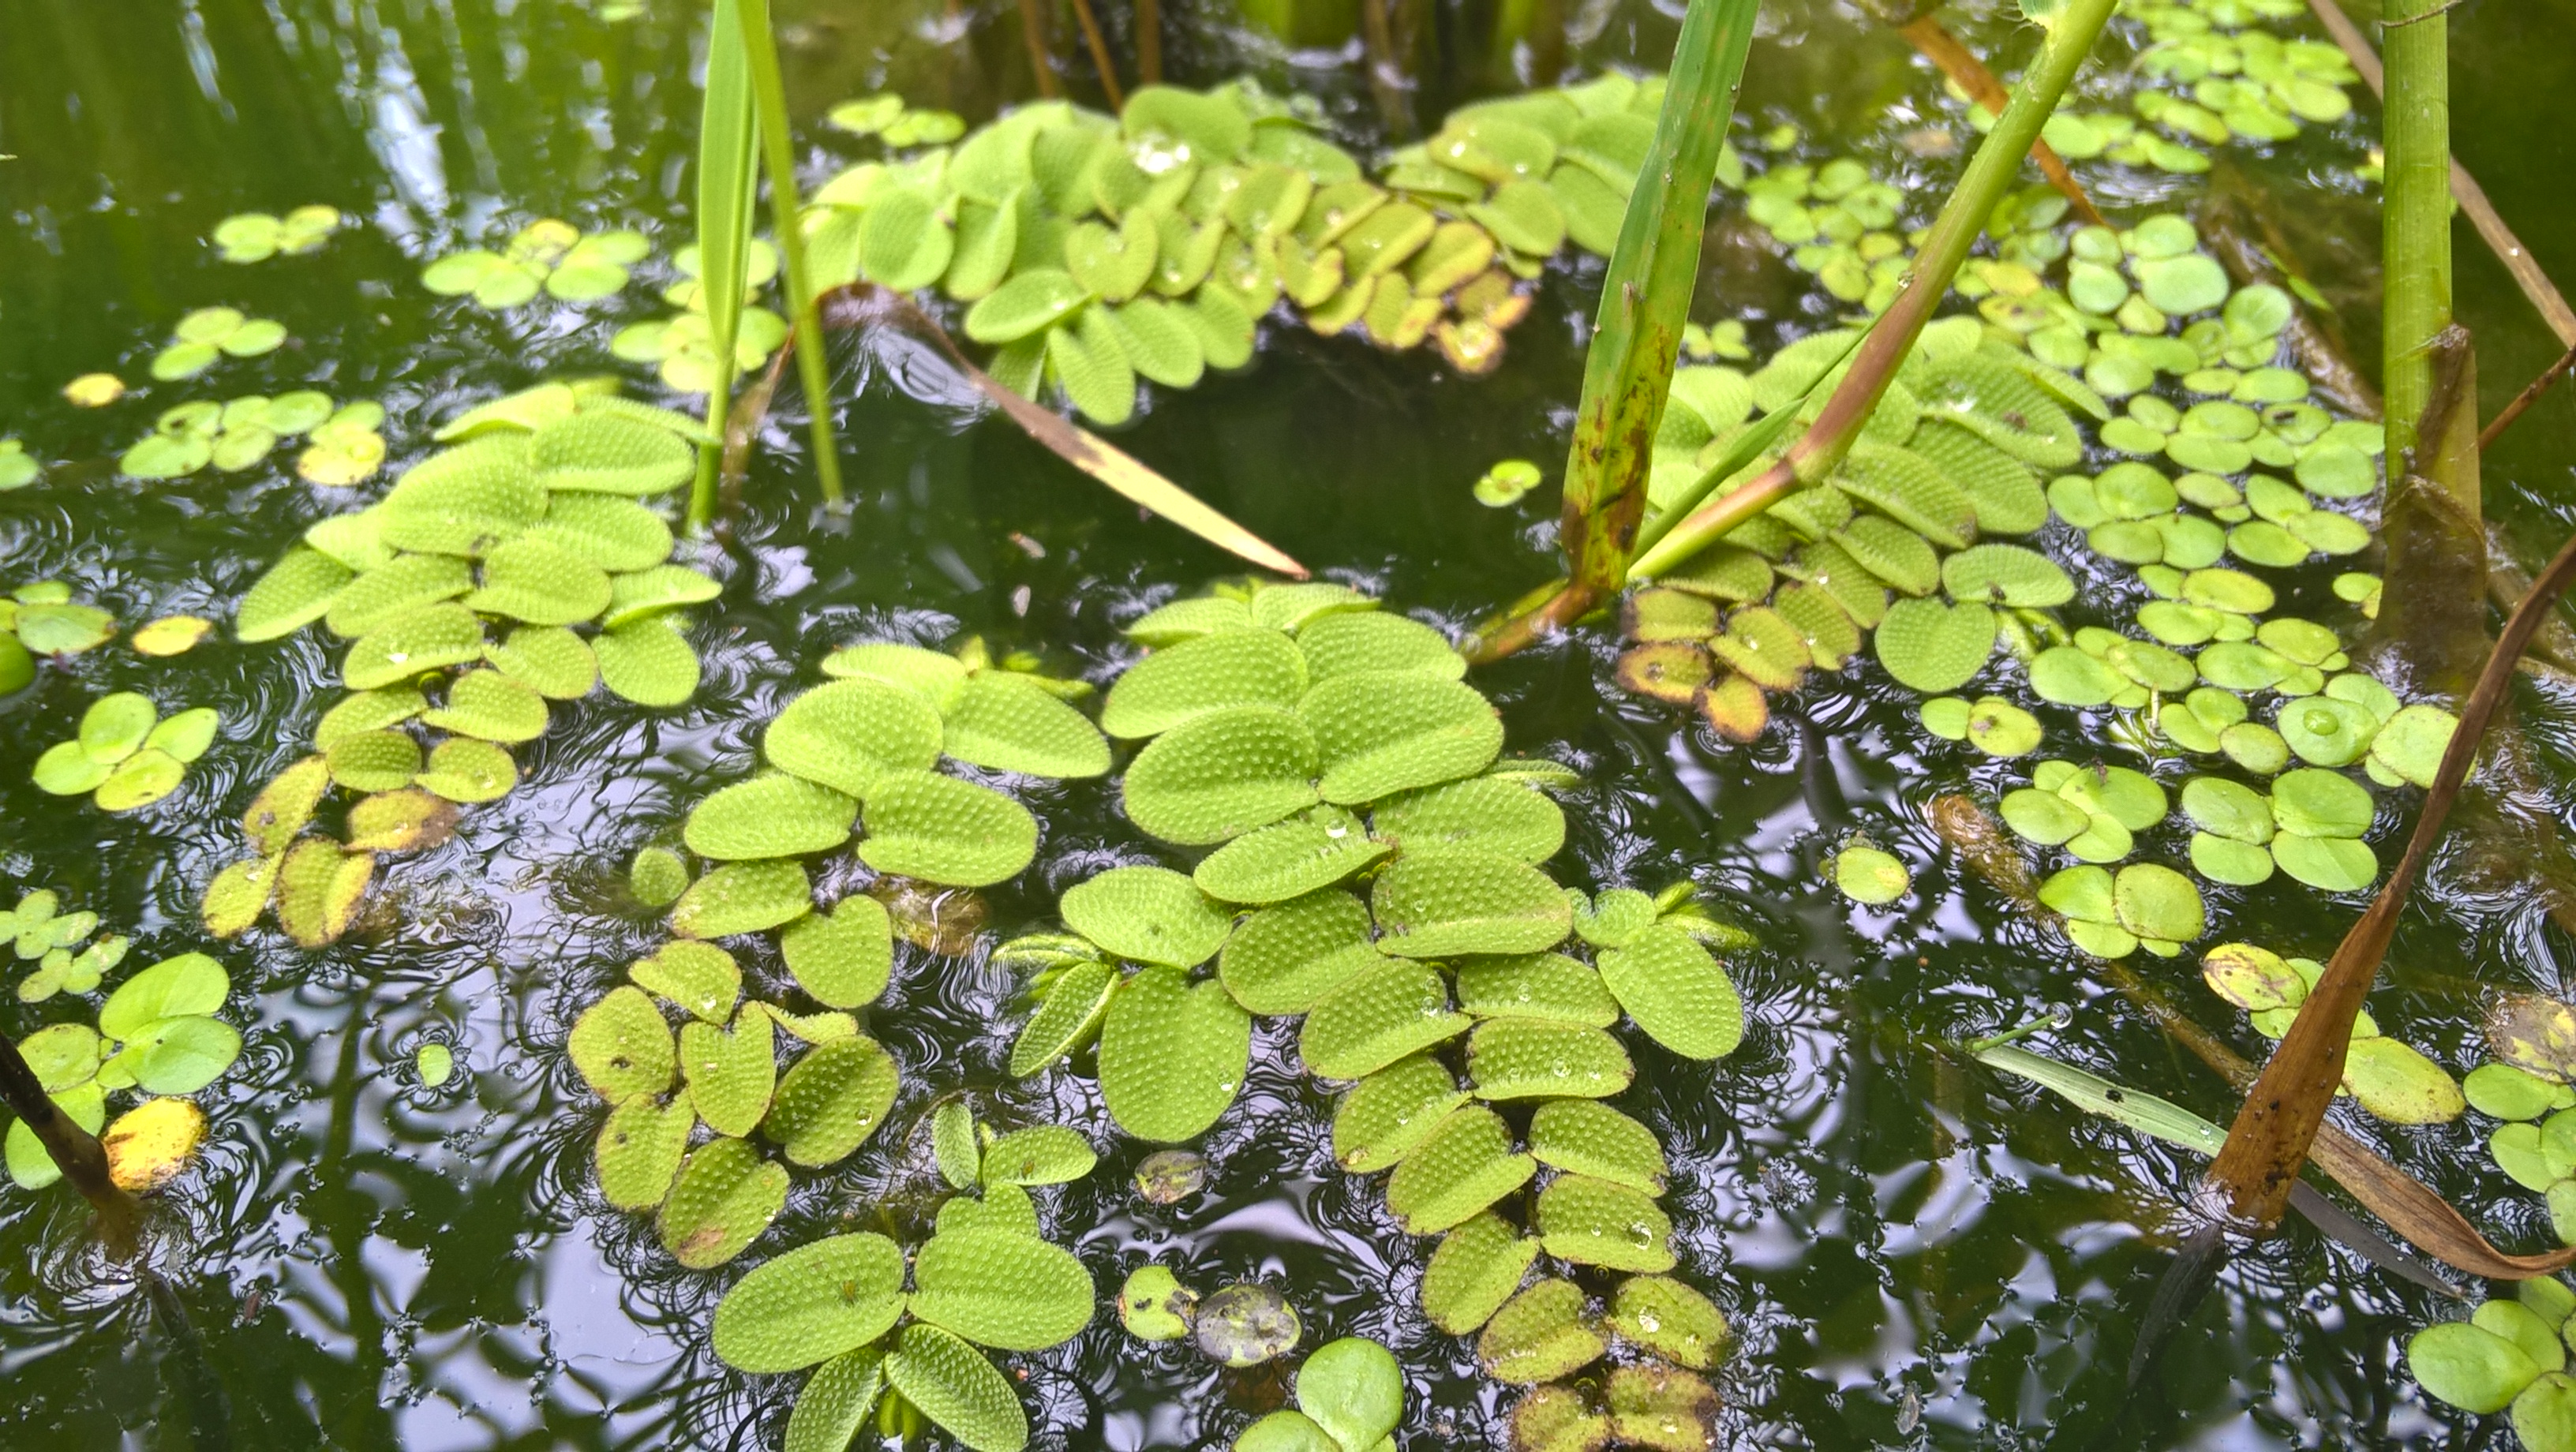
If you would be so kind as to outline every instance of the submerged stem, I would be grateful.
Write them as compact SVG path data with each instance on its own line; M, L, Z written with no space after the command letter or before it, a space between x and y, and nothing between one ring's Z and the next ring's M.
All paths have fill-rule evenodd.
M2386 0L2385 57L2387 91L2383 115L2384 184L2383 375L2387 461L2393 475L2416 445L2419 419L2433 396L2432 345L2451 320L2451 210L2446 18L2439 13L2440 0ZM2474 516L2474 497L2460 500Z
M114 1183L105 1150L99 1139L61 1112L13 1041L0 1036L0 1099L28 1127L67 1181L96 1209L101 1236L117 1260L129 1260L136 1254L141 1208L131 1195Z

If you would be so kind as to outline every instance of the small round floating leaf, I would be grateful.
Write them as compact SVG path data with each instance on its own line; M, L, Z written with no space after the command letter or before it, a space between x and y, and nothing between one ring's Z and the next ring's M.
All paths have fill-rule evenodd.
M1610 888L1586 904L1570 895L1575 904L1575 930L1585 941L1599 947L1615 947L1623 945L1657 920L1662 910L1654 899L1632 888Z
M31 780L41 789L51 794L66 796L85 794L99 788L113 768L84 751L77 741L66 741L51 747L38 758L31 771Z
M1550 1277L1532 1284L1500 1308L1486 1325L1476 1347L1479 1363L1497 1380L1526 1385L1554 1381L1600 1358L1608 1349L1607 1342L1586 1318L1584 1292L1570 1281Z
M111 1182L125 1192L140 1193L156 1190L175 1178L185 1169L204 1140L208 1127L205 1112L189 1099L171 1097L152 1098L121 1115L99 1135Z
M602 1195L612 1206L633 1211L650 1210L662 1203L680 1167L696 1117L684 1097L663 1106L648 1094L638 1094L613 1108L596 1139L594 1152Z
M709 577L684 566L667 564L610 576L610 594L599 623L612 631L685 606L713 601L721 594L721 586Z
M1730 1335L1723 1314L1706 1296L1680 1281L1658 1274L1623 1279L1614 1295L1607 1323L1619 1336L1678 1365L1701 1370L1711 1365Z
M1468 1071L1478 1097L1489 1100L1569 1097L1604 1098L1624 1091L1634 1079L1634 1067L1616 1038L1601 1030L1574 1024L1531 1019L1503 1018L1484 1021L1476 1029L1469 1043Z
M1563 940L1572 927L1572 909L1555 885L1532 866L1478 849L1457 849L1418 857L1401 858L1378 876L1372 894L1375 918L1383 934L1380 950L1403 957L1443 958L1462 953L1526 953L1546 950Z
M884 772L868 792L862 822L865 834L858 847L859 858L877 871L955 886L980 887L1003 881L1027 867L1036 853L1037 823L1018 802L992 789L929 771L901 769Z
M732 1288L717 1305L712 1322L712 1344L718 1357L736 1370L756 1374L792 1371L815 1365L868 1344L890 1329L905 1309L903 1252L893 1241L872 1232L838 1235L791 1250L755 1268Z
M1885 906L1902 898L1911 886L1910 873L1901 859L1874 846L1855 844L1842 849L1833 860L1836 886L1851 900L1869 906Z
M2271 844L2271 852L2282 870L2301 883L2329 892L2354 892L2367 887L2377 878L2378 862L2367 843L2347 838L2315 838L2284 832Z
M2404 782L2429 789L2438 771L2440 762L2457 727L2457 717L2438 707L2420 704L2403 707L2390 716L2370 740L2370 758Z
M1275 706L1247 706L1206 713L1152 740L1130 765L1121 787L1127 812L1136 825L1156 837L1188 846L1219 843L1299 811L1318 800L1314 780L1318 759L1315 737L1296 716Z
M2458 1118L2467 1105L2460 1088L2445 1070L2413 1048L2391 1037L2375 1036L2352 1042L2344 1070L2344 1083L2365 1110L2384 1121L2406 1124L2438 1124Z
M1345 1449L1372 1449L1392 1434L1402 1417L1405 1379L1393 1355L1379 1342L1358 1337L1343 1337L1318 1348L1298 1371L1295 1389L1299 1408Z
M760 931L789 923L812 910L811 888L803 866L791 861L755 861L725 864L704 875L688 888L671 912L671 927L679 936L706 939Z
M1140 1139L1171 1142L1190 1140L1213 1124L1240 1091L1249 1062L1251 1020L1216 981L1189 984L1181 969L1157 965L1140 970L1112 998L1102 1030L1099 1058L1100 1089L1112 1115L1126 1132Z
M946 709L969 672L963 662L954 657L915 646L878 642L842 647L824 660L822 668L827 677L873 679L912 690L938 711Z
M1080 309L1092 296L1069 274L1057 268L1033 268L1019 271L969 309L963 328L969 338L978 343L1001 345L1037 335Z
M2408 1370L2428 1394L2461 1410L2484 1414L2503 1410L2541 1375L2539 1366L2511 1340L2465 1321L2428 1326L2409 1339L2406 1352Z
M201 921L211 935L229 939L247 930L269 904L275 888L283 853L241 860L224 867L208 885L200 910Z
M783 1207L788 1181L786 1169L764 1160L743 1140L722 1137L697 1148L684 1162L656 1221L663 1247L688 1269L707 1269L731 1259L761 1233Z
M2043 739L2042 729L2037 719L2019 707L1997 696L1979 699L1968 717L1965 734L1967 741L1988 755L2007 758L2022 756L2038 749Z
M1117 970L1106 963L1083 963L1068 967L1049 990L1048 996L1021 1031L1013 1046L1009 1069L1015 1077L1025 1077L1041 1071L1077 1049L1099 1021L1120 981Z
M219 722L218 714L212 708L194 708L181 711L159 721L141 743L144 750L156 750L184 764L196 761L212 744Z
M1319 806L1288 820L1271 824L1232 840L1200 863L1191 876L1206 894L1225 902L1262 904L1282 902L1342 880L1389 850L1387 843L1373 839L1356 817L1337 807Z
M613 990L578 1018L567 1041L574 1065L593 1090L613 1104L660 1093L671 1086L677 1063L673 1035L660 1010L640 988L622 987Z
M2368 831L2376 808L2367 790L2341 774L2317 768L2301 768L2283 773L2274 781L2272 803L2275 817L2282 831L2311 838L2358 838Z
M1467 1030L1473 1020L1451 1009L1446 984L1436 969L1417 963L1388 957L1357 973L1314 1004L1300 1031L1299 1054L1311 1072L1328 1079L1357 1079Z
M1603 951L1597 963L1604 983L1637 1025L1664 1046L1689 1058L1714 1059L1732 1051L1743 1035L1743 1013L1740 997L1722 967L1698 943L1677 928L1661 926L1646 929L1624 947Z
M1113 955L1133 962L1191 968L1215 955L1231 927L1231 917L1186 875L1159 866L1110 868L1065 892L1059 908L1067 925Z
M2504 1063L2489 1063L2472 1070L2462 1082L2465 1102L2482 1113L2508 1121L2535 1120L2552 1108L2556 1091L2555 1086L2520 1068Z
M98 1032L110 1040L130 1040L153 1021L177 1017L211 1015L221 1007L230 989L229 978L219 964L202 953L188 953L157 963L132 975L112 993L98 1014ZM67 1086L47 1082L48 1090Z
M1446 1115L1468 1099L1446 1068L1426 1053L1402 1059L1361 1079L1337 1102L1332 1127L1335 1162L1349 1173L1373 1173L1396 1165L1438 1127Z
M1528 1182L1535 1175L1536 1163L1529 1155L1514 1153L1510 1130L1493 1110L1471 1105L1446 1116L1429 1137L1402 1159L1387 1186L1387 1203L1412 1235L1431 1234L1461 1224Z
M1299 703L1298 714L1314 732L1324 766L1320 789L1326 800L1338 803L1364 802L1407 789L1434 785L1478 772L1499 754L1503 733L1499 717L1482 695L1461 683L1410 672L1368 671L1339 675L1316 686Z
M94 800L99 809L112 813L135 810L159 801L177 790L185 778L185 763L159 750L146 748L118 763L97 787Z
M697 689L702 666L694 650L666 618L649 618L606 630L592 641L602 681L612 693L641 706L664 708L685 704Z
M1099 730L1065 702L1029 681L1007 673L987 671L968 677L945 715L943 749L950 756L977 766L1053 778L1082 778L1105 775L1110 765L1108 747Z
M471 670L450 684L445 702L421 715L423 724L461 736L501 743L532 741L543 734L549 717L545 699L532 689L491 669Z
M482 560L482 585L464 598L469 608L535 625L566 626L590 621L609 608L612 594L611 579L603 569L542 537L524 536L497 544Z
M78 741L84 752L101 763L112 765L127 758L140 748L158 720L158 710L149 698L134 692L117 692L97 700L84 713L78 726Z
M1103 704L1101 725L1110 735L1130 739L1156 736L1209 712L1250 705L1294 706L1305 692L1309 678L1304 658L1287 636L1274 631L1244 630L1207 634L1155 652L1122 674L1112 686Z
M415 738L405 732L394 730L359 731L334 739L325 755L333 782L350 790L374 792L395 790L411 783L421 772L424 757Z
M830 850L847 841L858 814L858 803L848 795L794 776L773 773L728 786L708 796L690 813L685 830L686 846L703 858L725 861L801 856Z
M74 655L105 643L114 633L114 617L96 607L71 603L66 599L21 599L17 610L14 633L28 654L39 656Z
M668 525L652 511L628 499L601 495L561 493L551 496L546 514L528 528L521 541L543 543L565 555L603 571L628 572L644 570L668 560L674 542ZM591 615L607 607L604 594Z
M1132 1271L1122 1286L1117 1304L1121 1323L1131 1335L1148 1342L1175 1341L1189 1335L1196 1313L1197 1295L1180 1284L1170 1268L1151 1262Z
M2381 725L2366 707L2319 694L2284 703L2275 723L2286 744L2301 759L2317 767L2342 767L2359 760L2370 746Z
M1126 635L1148 646L1164 647L1220 631L1248 630L1255 627L1250 605L1241 600L1223 596L1205 596L1175 600L1154 609L1125 628Z
M487 646L484 657L504 676L549 699L571 700L585 697L600 680L598 660L588 643L565 628L524 626L513 629L503 642Z
M1371 822L1373 834L1407 853L1475 847L1534 863L1550 858L1562 846L1565 828L1563 812L1547 796L1511 781L1482 777L1438 785L1385 799L1376 805Z
M2031 661L2029 672L2032 689L2044 699L2059 705L2086 707L2108 704L2126 684L2110 666L2073 645L2058 645L2044 651Z
M629 872L629 889L638 901L655 908L666 907L676 901L689 885L690 869L677 853L666 847L653 846L640 849L631 862Z
M1930 695L1955 690L1976 674L1993 650L1997 624L1991 608L1980 602L1946 604L1928 598L1895 601L1873 635L1878 659L1901 684Z
M678 1038L679 1059L689 1098L699 1118L720 1135L745 1136L766 1116L775 1088L774 1024L766 1015L751 1011L738 1016L731 1030L698 1020L682 1025Z
M452 802L470 804L493 801L506 794L517 782L517 767L507 751L492 743L466 738L450 738L432 749L425 767L416 780L418 785Z
M790 1162L808 1167L835 1164L856 1150L882 1124L899 1089L899 1073L894 1059L871 1038L854 1035L815 1046L798 1060L779 1080L761 1133L779 1145Z
M304 838L291 849L279 868L276 907L279 924L300 947L317 948L335 941L348 930L372 873L375 860L370 852L342 853L336 843L320 838Z
M367 690L401 683L425 672L479 660L484 646L483 629L475 615L461 604L428 605L396 617L355 641L343 661L343 677L352 690Z
M939 713L915 691L869 676L834 682L798 695L773 719L763 735L763 749L771 764L786 772L864 799L884 772L895 769L924 770L934 765L942 749L943 727Z
M2136 864L2120 869L2113 886L2113 908L2118 927L2141 939L2175 943L2187 942L2200 936L2206 925L2205 910L2199 893L2187 876L2159 864Z
M1224 1366L1240 1369L1268 1362L1294 1348L1303 1331L1299 1318L1280 1292L1263 1284L1237 1284L1224 1287L1201 1302L1192 1328L1194 1340L1202 1354Z
M1095 1292L1088 1274L1068 1251L1034 1237L994 1228L953 1229L934 1236L916 1253L910 1312L971 1342L1006 1350L1035 1351L1058 1345L1079 1333L1092 1318Z
M346 822L347 844L354 850L393 853L412 851L438 845L452 835L459 813L456 806L420 788L410 787L370 795L351 806Z
M1658 1273L1674 1267L1670 1221L1647 1194L1630 1187L1576 1173L1555 1178L1539 1193L1536 1210L1537 1225L1545 1251L1558 1259L1638 1273Z

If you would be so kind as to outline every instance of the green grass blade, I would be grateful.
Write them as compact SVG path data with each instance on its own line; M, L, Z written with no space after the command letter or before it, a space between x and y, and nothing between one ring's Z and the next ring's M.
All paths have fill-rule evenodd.
M2124 1088L2089 1072L2008 1044L1979 1051L1976 1058L1993 1068L2033 1081L2089 1112L2110 1118L2137 1132L2213 1157L2226 1140L2221 1127L2161 1098Z
M1717 463L1708 469L1668 507L1646 520L1639 530L1635 547L1640 551L1648 550L1717 487L1773 447L1787 432L1818 394L1839 380L1841 367L1858 348L1864 335L1856 335L1804 396L1755 423Z
M722 440L735 376L734 351L747 275L756 175L753 158L756 126L750 67L737 0L714 0L698 161L696 216L701 288L717 363L708 401L708 430ZM712 517L722 445L703 446L688 512L689 528L701 531Z
M846 507L828 394L827 358L802 242L800 203L794 178L795 156L779 61L770 22L768 0L735 0L758 120L757 126L772 195L773 219L798 346L796 356L808 408L815 465L827 506L836 510Z
M1576 590L1614 591L1624 578L1643 511L1651 454L1696 283L1710 192L1739 87L1756 13L1757 0L1692 0L1681 30L1655 137L1633 192L1606 275L1565 476L1562 530Z

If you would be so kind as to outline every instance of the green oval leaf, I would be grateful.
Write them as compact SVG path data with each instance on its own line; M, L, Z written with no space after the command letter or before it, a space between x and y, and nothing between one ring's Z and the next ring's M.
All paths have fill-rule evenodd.
M1572 928L1572 908L1556 885L1528 864L1477 849L1459 849L1400 859L1379 874L1371 894L1383 952L1403 957L1444 958L1460 954L1507 954L1540 952L1562 941Z
M1660 925L1642 932L1626 946L1602 952L1597 963L1603 982L1637 1024L1664 1046L1688 1058L1713 1059L1730 1052L1741 1040L1744 1025L1741 1000L1731 980L1706 950L1679 929Z
M775 773L724 787L703 800L691 813L684 828L686 845L702 857L723 861L801 856L833 849L848 841L860 809L857 801L839 791L790 775Z
M764 1136L779 1144L791 1163L808 1166L831 1165L853 1153L883 1122L899 1090L899 1073L894 1059L871 1038L855 1035L815 1046L781 1077L762 1128Z
M1101 727L1111 735L1131 739L1156 736L1210 712L1251 705L1294 706L1307 688L1306 660L1284 634L1258 629L1212 633L1155 652L1124 672L1111 687L1103 704Z
M1316 686L1298 702L1298 715L1315 734L1323 770L1319 791L1325 800L1342 804L1365 802L1411 788L1430 786L1481 771L1499 755L1504 735L1499 715L1480 693L1461 683L1409 672L1358 672L1332 678Z
M719 1137L688 1155L657 1218L657 1231L664 1248L688 1269L707 1269L733 1258L764 1230L783 1207L789 1179L785 1168L764 1160L743 1140Z
M1154 965L1138 972L1116 993L1106 1014L1098 1057L1101 1089L1111 1114L1125 1131L1139 1139L1172 1143L1191 1139L1211 1126L1240 1091L1249 1062L1251 1020L1216 981L1189 984L1181 969Z
M877 871L955 886L986 887L1016 875L1035 858L1037 823L1018 802L992 789L927 770L893 769L880 774L865 799L864 836L857 849L860 859Z
M882 773L893 770L926 770L936 764L944 743L941 715L916 691L872 676L841 680L797 695L767 726L762 749L773 767L864 800Z
M893 1326L905 1308L903 1252L893 1241L873 1233L836 1235L787 1252L753 1269L719 1301L712 1319L712 1345L718 1357L736 1370L756 1374L792 1371L819 1364L872 1342Z
M1078 1334L1093 1316L1095 1296L1090 1278L1072 1254L1043 1240L1010 1231L981 1227L946 1231L933 1237L916 1254L911 1312L971 1342L1006 1350L1035 1351L1058 1345Z
M1110 868L1065 892L1059 909L1067 925L1112 955L1132 962L1192 968L1216 954L1232 925L1231 916L1184 874L1152 865Z
M1132 762L1121 785L1125 809L1136 825L1154 836L1183 845L1213 845L1273 822L1316 802L1317 748L1312 734L1294 715L1275 706L1246 706L1205 713L1151 741Z
M1435 969L1402 959L1385 958L1351 977L1315 1004L1302 1026L1298 1045L1308 1070L1327 1079L1359 1079L1416 1052L1466 1031L1473 1021L1450 1008L1446 983Z

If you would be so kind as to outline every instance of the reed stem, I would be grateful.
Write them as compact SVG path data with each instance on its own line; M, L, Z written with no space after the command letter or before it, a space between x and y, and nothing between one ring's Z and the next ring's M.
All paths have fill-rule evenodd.
M2392 476L2404 467L2433 388L2432 343L2452 321L2452 285L2447 22L2443 0L2386 0L2383 48L2387 91L2382 120L2385 163L2383 234L2383 381L2387 459ZM2472 496L2459 501L2475 516L2479 502Z
M780 64L770 23L768 0L736 0L757 114L757 129L770 182L773 220L795 330L813 343L797 353L800 380L807 404L814 462L827 509L837 512L847 509L832 418L827 358L806 262L792 143Z

